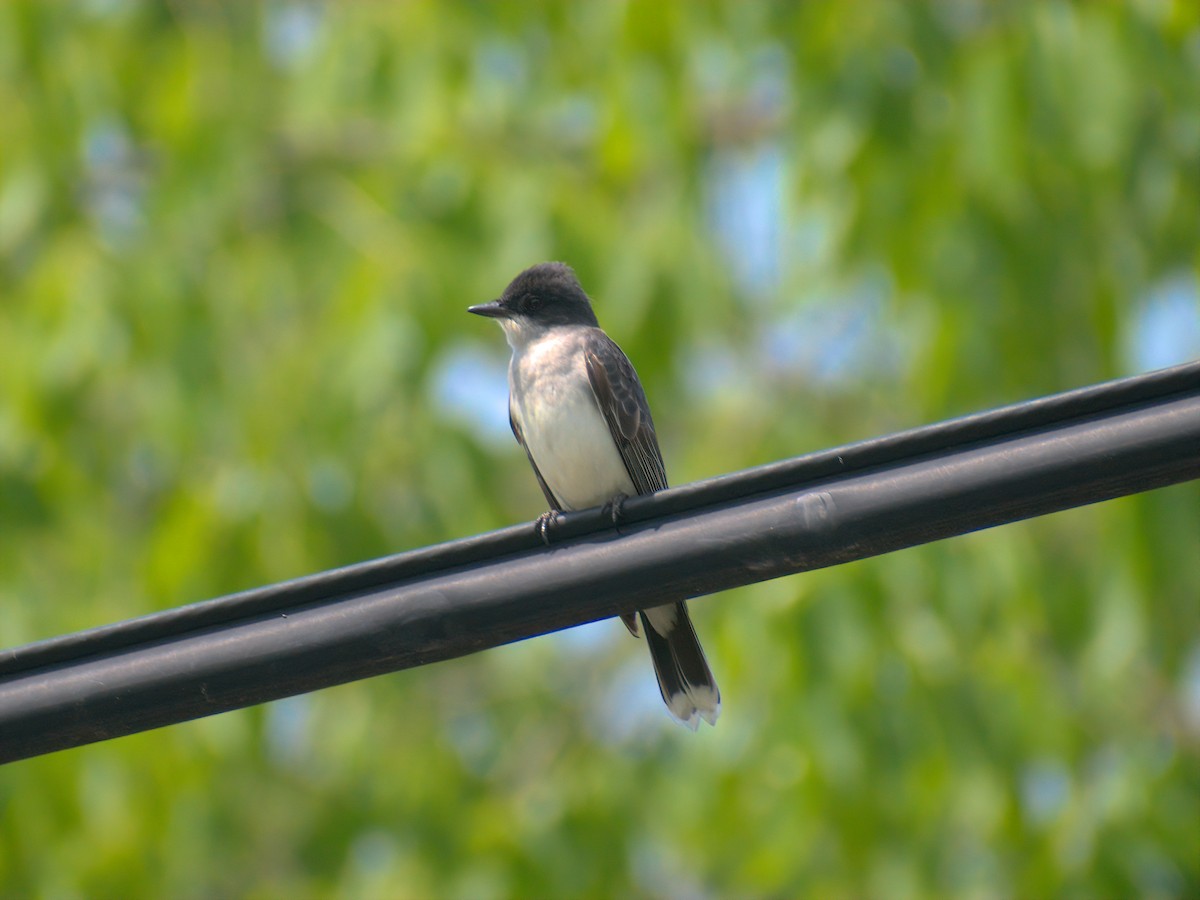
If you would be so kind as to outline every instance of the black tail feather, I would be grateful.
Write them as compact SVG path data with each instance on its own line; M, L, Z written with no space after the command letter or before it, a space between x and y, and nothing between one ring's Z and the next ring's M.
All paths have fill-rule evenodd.
M663 698L672 716L695 730L701 717L713 725L720 711L720 693L691 622L685 603L680 602L640 612L640 616Z

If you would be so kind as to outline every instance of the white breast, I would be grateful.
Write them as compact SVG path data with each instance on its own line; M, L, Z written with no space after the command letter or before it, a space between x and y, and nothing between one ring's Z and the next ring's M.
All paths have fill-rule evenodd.
M590 388L580 340L574 334L563 337L546 337L514 353L509 373L513 413L538 470L564 509L581 509L604 504L618 494L633 495L636 491Z

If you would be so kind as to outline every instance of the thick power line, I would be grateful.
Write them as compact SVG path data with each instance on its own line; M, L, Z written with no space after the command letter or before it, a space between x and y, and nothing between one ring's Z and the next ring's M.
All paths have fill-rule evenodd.
M381 559L0 652L0 763L93 742L469 653L639 608L648 601L698 595L854 560L955 535L1200 477L1200 362L1068 392L628 500L619 528L596 509L564 515L549 548L525 525Z

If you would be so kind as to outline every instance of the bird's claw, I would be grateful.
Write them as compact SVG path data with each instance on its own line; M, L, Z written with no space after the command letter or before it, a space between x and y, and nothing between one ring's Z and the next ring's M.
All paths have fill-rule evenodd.
M559 511L551 509L540 515L535 522L535 528L539 537L546 546L550 546L550 530L556 525L560 515Z
M609 501L605 505L603 509L608 513L614 526L618 524L623 516L623 506L628 497L625 493L618 493Z

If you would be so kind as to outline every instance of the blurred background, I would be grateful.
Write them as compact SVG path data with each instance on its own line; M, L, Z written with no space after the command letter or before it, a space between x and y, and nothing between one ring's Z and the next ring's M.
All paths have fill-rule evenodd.
M544 501L506 422L506 347L498 328L465 314L533 261L568 260L645 381L673 484L1200 357L1200 7L1191 2L545 3L536 8L468 3L12 3L0 5L0 640L6 647L534 518ZM696 601L692 610L726 701L720 726L691 734L667 718L643 646L611 621L465 658L0 768L0 897L825 897L1197 897L1200 880L1200 487L1193 483Z

